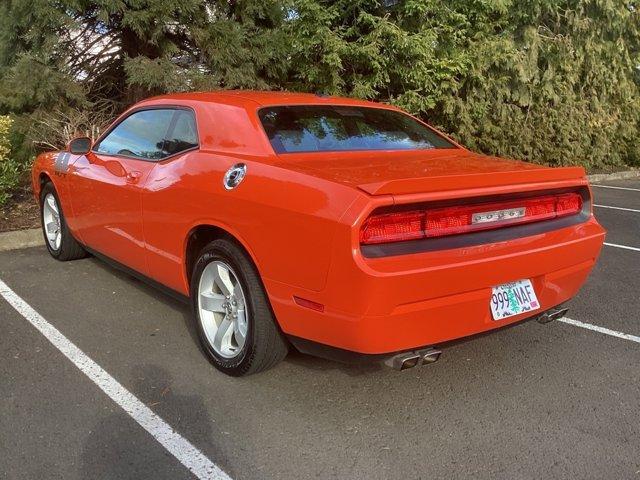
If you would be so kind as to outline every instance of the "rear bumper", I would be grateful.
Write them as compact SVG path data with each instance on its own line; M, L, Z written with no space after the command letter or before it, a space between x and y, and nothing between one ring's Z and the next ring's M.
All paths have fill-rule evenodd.
M413 348L409 351L405 350L380 354L369 354L361 353L334 347L298 337L288 335L288 339L298 351L310 355L342 363L351 364L361 364L384 363L390 366L394 366L390 361L395 357L399 357L403 353L424 350L434 345L427 345ZM522 323L537 319L541 323L546 323L559 317L568 309L562 308L558 307L543 311L538 310L535 315L530 316L513 323L501 327L501 329L506 329L516 325ZM492 332L494 330L490 330L440 344L436 347L441 348L462 342L469 341Z
M592 216L585 223L530 237L470 247L383 258L365 258L356 250L349 252L335 252L326 287L322 292L307 291L266 279L265 283L276 315L283 331L289 335L344 350L366 354L382 355L450 341L502 327L536 315L567 301L575 295L586 280L600 253L605 233ZM541 309L495 322L491 317L489 306L492 286L527 278L531 280L541 305ZM300 306L293 301L293 295L324 305L323 312Z

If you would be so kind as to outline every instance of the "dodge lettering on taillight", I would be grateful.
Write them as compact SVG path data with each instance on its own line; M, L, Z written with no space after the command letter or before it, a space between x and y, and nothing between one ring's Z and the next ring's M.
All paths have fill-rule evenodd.
M524 207L517 208L513 208L500 210L496 210L485 212L480 212L472 214L472 224L484 223L498 221L520 218L525 216L526 208Z

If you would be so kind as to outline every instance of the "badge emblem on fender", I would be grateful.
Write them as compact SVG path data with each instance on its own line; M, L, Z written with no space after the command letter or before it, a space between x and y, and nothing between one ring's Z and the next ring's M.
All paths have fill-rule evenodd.
M234 165L225 173L223 182L225 189L230 190L235 188L241 183L244 178L246 174L247 168L246 164L242 163L239 163Z
M54 163L54 172L59 175L64 175L68 172L69 163L71 159L71 153L67 152L59 152L56 156Z

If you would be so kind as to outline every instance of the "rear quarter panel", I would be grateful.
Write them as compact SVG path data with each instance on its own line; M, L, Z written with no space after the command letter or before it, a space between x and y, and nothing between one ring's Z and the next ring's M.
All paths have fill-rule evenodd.
M359 194L353 190L246 158L240 158L217 153L193 152L166 163L159 163L150 174L143 200L145 236L150 257L150 273L153 278L176 290L188 293L187 274L184 262L188 238L191 231L202 224L219 227L233 235L249 252L263 279L271 279L317 291L324 287L332 253L332 245L338 219ZM225 190L223 183L224 173L239 161L247 164L247 174L243 182L234 190Z

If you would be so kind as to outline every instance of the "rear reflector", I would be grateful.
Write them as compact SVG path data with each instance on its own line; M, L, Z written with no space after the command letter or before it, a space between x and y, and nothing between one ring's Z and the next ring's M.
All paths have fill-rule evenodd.
M309 308L313 310L315 310L319 312L324 312L324 305L304 298L296 296L293 296L295 303L303 307Z
M579 213L582 209L582 197L577 193L565 193L561 194L489 203L380 214L373 215L366 220L360 232L360 244L374 244L395 242L460 234L552 219Z

